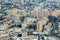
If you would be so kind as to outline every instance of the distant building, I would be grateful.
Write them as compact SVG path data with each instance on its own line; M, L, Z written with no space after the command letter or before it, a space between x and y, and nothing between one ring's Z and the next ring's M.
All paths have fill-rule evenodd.
M1 3L0 5L0 11L1 9Z
M15 3L15 2L19 3L24 4L24 0L11 0L11 2Z
M60 2L60 0L45 0L48 1L53 1Z
M52 11L52 16L58 17L59 15L60 17L60 10L54 10L56 11Z

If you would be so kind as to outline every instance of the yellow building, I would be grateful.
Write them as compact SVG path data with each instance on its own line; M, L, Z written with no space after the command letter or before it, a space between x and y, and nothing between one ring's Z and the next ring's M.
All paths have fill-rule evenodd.
M22 26L22 30L24 31L28 24L27 23L23 23Z
M11 8L13 9L6 10L9 14L14 15L18 13L19 11L20 13L20 10L15 8Z
M37 31L40 32L42 31L43 27L42 26L42 22L38 22L37 25Z
M10 28L8 28L4 31L9 34L10 32Z
M13 9L6 10L7 13L13 15L18 14L24 16L26 16L26 11L25 10L21 10L16 8L11 8Z
M44 25L47 23L48 19L48 18L45 17L43 18L39 21L37 23L37 31L40 32L41 32L43 28L43 24Z

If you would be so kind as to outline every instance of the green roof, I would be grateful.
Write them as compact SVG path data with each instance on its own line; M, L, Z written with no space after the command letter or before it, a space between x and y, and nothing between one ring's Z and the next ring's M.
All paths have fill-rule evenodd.
M7 12L0 12L0 14L8 15L7 14Z

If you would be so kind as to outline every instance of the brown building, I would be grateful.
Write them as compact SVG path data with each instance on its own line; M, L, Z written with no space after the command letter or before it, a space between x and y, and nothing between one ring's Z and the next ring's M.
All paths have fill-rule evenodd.
M9 40L9 37L7 36L3 36L5 37L0 37L0 40Z
M37 14L34 10L30 12L30 16L32 17L36 17L38 20L44 17L46 17L52 14L48 11L37 12Z
M56 10L52 12L52 16L58 17L60 14L60 10Z

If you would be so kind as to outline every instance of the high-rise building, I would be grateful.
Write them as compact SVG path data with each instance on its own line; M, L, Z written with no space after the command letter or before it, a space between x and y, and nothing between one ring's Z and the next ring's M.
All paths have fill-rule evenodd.
M0 5L0 11L1 9L1 3Z

